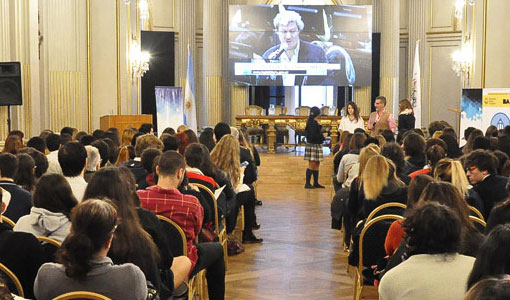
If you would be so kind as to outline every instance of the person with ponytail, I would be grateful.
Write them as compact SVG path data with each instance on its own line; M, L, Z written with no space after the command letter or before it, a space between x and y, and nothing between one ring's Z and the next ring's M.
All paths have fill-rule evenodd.
M34 289L35 297L39 300L48 300L65 293L76 291L89 291L101 294L112 299L128 299L145 300L147 296L147 286L144 274L138 267L130 263L115 266L112 261L107 255L113 240L118 223L117 211L112 202L108 200L90 199L76 206L72 212L71 232L62 245L57 254L59 263L47 263L41 266L35 280Z
M306 181L305 188L308 189L321 188L325 187L319 184L319 171L320 163L323 159L323 152L322 145L324 141L324 137L321 131L322 127L316 119L321 113L320 109L315 106L311 108L309 116L305 127L307 144L306 145L304 159L308 161L308 167L306 171ZM312 186L310 182L312 175L314 179L314 183Z

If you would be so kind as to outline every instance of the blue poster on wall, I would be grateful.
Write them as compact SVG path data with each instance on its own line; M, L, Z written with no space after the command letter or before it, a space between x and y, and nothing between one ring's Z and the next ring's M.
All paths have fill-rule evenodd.
M183 124L183 109L182 87L156 86L155 89L156 106L157 118L157 126L159 131L162 132L165 128L170 127L174 129Z
M483 89L462 89L461 108L461 118L459 135L461 138L459 143L462 147L466 142L463 136L464 130L469 127L480 128L482 127L482 107Z

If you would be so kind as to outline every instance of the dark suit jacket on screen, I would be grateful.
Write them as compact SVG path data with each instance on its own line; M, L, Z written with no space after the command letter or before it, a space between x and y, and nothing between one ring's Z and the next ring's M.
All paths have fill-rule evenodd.
M298 55L298 63L327 63L324 51L319 47L311 43L301 40L300 41L300 47ZM295 81L295 85L310 85L319 84L324 80L324 76L296 76ZM264 78L261 81L271 81L273 82L267 85L283 85L282 77L277 75L275 80L271 80L269 76ZM268 49L263 55L263 59L268 59L269 55L280 48L280 44L279 44Z

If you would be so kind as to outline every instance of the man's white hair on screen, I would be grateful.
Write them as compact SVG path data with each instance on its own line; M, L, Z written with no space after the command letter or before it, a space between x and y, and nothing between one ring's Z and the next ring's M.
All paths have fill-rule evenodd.
M274 19L273 22L275 28L277 31L280 25L286 26L290 23L295 23L301 32L304 28L304 24L300 15L297 13L293 11L284 10L284 11L279 12Z

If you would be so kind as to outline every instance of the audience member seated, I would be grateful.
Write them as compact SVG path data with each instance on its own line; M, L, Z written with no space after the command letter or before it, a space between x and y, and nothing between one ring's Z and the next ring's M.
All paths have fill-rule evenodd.
M84 146L89 145L91 145L95 140L96 142L97 138L91 135L89 135L87 134L81 138L79 142Z
M482 136L484 136L483 132L481 130L477 129L473 129L469 135L469 136L467 139L467 141L463 148L463 152L464 154L468 154L472 152L473 151L473 147L474 141L477 137Z
M481 280L471 287L468 291L463 300L503 300L510 299L510 275L505 274L492 277L487 277Z
M161 280L164 286L177 288L187 278L191 268L191 260L186 256L180 256L174 257L171 251L171 247L160 221L153 212L140 207L140 202L136 190L136 184L134 176L126 167L118 167L119 174L123 183L126 183L133 202L136 207L136 211L139 218L140 223L145 231L150 234L159 251L159 261L158 266L161 276Z
M381 149L381 155L389 159L394 163L396 170L397 177L403 182L407 185L409 185L411 178L404 173L406 163L405 159L404 152L398 144L394 142L387 142Z
M100 167L105 167L109 161L110 157L110 147L106 141L108 140L110 144L111 143L112 147L114 146L112 141L109 139L105 139L101 140L97 140L93 142L90 146L92 146L98 150L100 155ZM112 151L116 150L112 148ZM116 159L116 155L114 155L115 157Z
M510 224L497 225L492 231L491 231L486 239L480 247L475 263L468 280L468 288L469 288L482 279L489 276L495 276L505 274L510 274L510 256L508 255L510 247Z
M207 147L209 151L212 151L216 143L215 139L214 141L214 133L213 129L208 127L209 128L205 128L201 133L199 138L199 142Z
M62 169L63 174L69 183L75 197L79 202L83 199L83 195L87 186L87 183L84 178L85 171L87 167L87 152L84 146L78 142L74 141L75 142L70 142L64 145L59 149L58 158L59 163Z
M126 162L121 163L120 166L124 166L132 171L136 179L137 185L141 184L147 175L147 173L144 168L141 162L141 155L143 151L149 148L153 148L158 149L162 151L164 147L163 143L156 136L149 134L139 136L136 140L136 143L134 147L135 153L135 158L130 160Z
M462 152L460 149L456 138L449 134L443 133L439 138L445 142L446 146L447 157L452 159L456 159L462 156Z
M36 236L43 236L51 238L61 242L68 236L71 225L70 218L71 209L78 203L73 194L70 186L64 177L58 174L43 175L37 184L33 197L33 202L34 206L31 209L30 214L20 218L14 227L14 231L31 233Z
M461 229L459 249L458 250L460 254L475 257L482 242L484 237L474 226L469 219L469 209L464 199L456 187L449 183L443 182L430 182L425 188L422 193L416 206L417 207L426 203L433 202L437 202L440 204L446 205L456 213L461 223ZM396 254L391 257L386 267L386 272L402 262L409 257L409 250L405 240L403 240L396 252Z
M426 161L425 160L425 139L421 136L415 133L410 133L404 138L403 145L406 157L406 164L404 174L408 175L413 172L422 169L425 165Z
M130 128L125 128L122 133L121 140L121 147L131 145L132 140L137 131L135 129L128 127Z
M383 204L391 202L396 202L404 204L407 202L407 190L404 183L396 177L395 166L390 160L380 155L376 155L369 159L362 174L362 185L365 199L362 203L363 207L363 214L365 218L377 207Z
M200 170L200 166L203 164L204 156L202 149L198 143L192 143L187 147L185 151L184 156L186 163L186 171L190 182L193 183L195 182L204 185L213 191L216 189L216 183L212 177L207 176Z
M461 299L464 294L468 277L474 262L474 258L462 255L458 253L461 237L462 226L457 214L445 205L434 203L428 203L417 207L404 221L403 225L406 235L405 239L409 249L409 258L403 263L386 273L380 282L379 291L379 300L426 299L437 300Z
M506 187L509 178L497 175L497 159L491 152L484 150L476 150L465 156L464 165L467 176L475 191L479 194L482 199L484 209L482 213L487 220L491 210L494 205L504 200L508 195Z
M163 143L164 147L163 152L170 150L177 151L178 151L180 144L180 140L174 136L166 133L163 133L160 138Z
M137 192L140 199L141 206L153 212L167 217L173 220L184 230L187 240L188 256L192 263L192 270L190 276L192 276L203 269L207 269L206 275L209 294L209 299L224 299L225 289L225 266L223 256L223 249L221 245L217 243L204 243L194 244L195 238L199 233L202 227L203 217L203 209L198 200L194 197L190 195L183 195L177 188L181 183L184 177L185 169L185 164L184 159L181 155L174 151L167 151L161 155L156 170L158 177L158 184L143 190Z
M132 263L139 267L147 278L161 295L168 297L172 292L172 286L168 287L162 285L161 279L158 268L159 251L148 233L144 231L140 224L134 203L128 188L126 188L126 183L122 181L117 167L110 167L99 170L92 178L85 192L84 199L106 198L112 200L118 211L118 217L122 221L118 227L108 255L115 264Z
M52 133L51 134L50 133L46 139L47 148L51 152L46 155L48 162L48 168L47 173L50 174L54 174L54 173L63 175L62 170L58 161L58 151L61 145L61 139L59 135Z
M2 222L1 217L5 211L12 203L12 199L8 197L8 193L0 187L0 204L1 208L0 213L0 262L12 271L19 279L24 291L25 297L30 298L34 298L33 285L38 269L44 261L44 249L36 238L32 234L21 232L16 232L12 231L10 226Z
M166 134L173 135L176 133L174 129L172 127L169 127L165 128L162 132L162 134Z
M144 150L141 156L141 162L143 167L147 174L144 180L141 181L138 186L138 189L144 189L148 187L156 184L157 179L155 178L154 163L155 161L159 160L159 156L162 154L161 150L153 148L149 148Z
M138 267L130 263L115 266L112 261L107 255L110 249L116 228L119 222L116 209L109 201L94 199L90 199L80 204L73 210L72 219L72 230L69 236L64 242L58 254L60 264L52 263L47 263L41 266L34 284L35 297L39 300L48 300L68 292L77 291L89 291L99 293L113 299L124 299L145 300L147 296L147 286L144 274Z
M43 153L47 153L47 149L45 140L43 138L36 136L29 139L26 145L27 147L31 147Z
M35 161L30 155L22 153L18 153L16 156L18 160L18 169L14 179L16 184L21 187L25 190L29 192L33 192L35 185Z
M349 144L349 152L343 156L340 162L337 175L336 176L337 182L342 185L340 187L349 189L354 178L358 175L359 169L359 157L360 151L366 138L365 134L357 133L351 137Z
M469 182L464 169L459 161L446 158L439 161L436 165L434 172L434 178L447 182L452 183L460 192L465 198L467 203L483 213L484 209L484 205L482 199L478 193L473 189Z
M140 132L144 134L149 134L154 135L154 129L152 124L148 123L143 123L138 130Z
M433 171L438 161L446 157L446 152L444 148L438 144L434 144L429 147L426 148L425 155L427 164L425 165L423 169L415 171L409 174L409 178L413 178L418 175L423 174L433 174ZM436 140L440 141L442 142L443 141L439 139L435 139ZM433 140L433 139L428 140L430 141Z
M510 163L509 156L505 153L499 150L494 150L492 153L498 158L497 173L498 175L509 178L510 174Z
M2 153L10 153L16 155L19 151L20 149L24 148L24 145L22 139L16 135L11 135L6 138L4 146Z
M507 199L501 202L496 204L491 211L488 218L486 227L485 228L485 233L487 234L491 232L496 226L501 224L510 223L510 200L508 197Z
M409 185L407 192L407 203L406 214L412 210L416 205L420 197L422 192L428 184L436 180L430 176L426 175L418 175L412 179ZM390 256L398 253L395 253L401 243L405 233L402 224L402 220L398 220L393 222L388 231L386 236L385 245L386 254Z
M0 154L0 187L11 193L11 202L4 214L7 217L14 222L17 222L19 218L30 213L30 210L32 206L32 197L30 193L17 185L14 181L15 176L18 169L18 161L15 155L8 153Z
M334 174L337 174L340 163L344 155L348 154L350 150L350 140L352 139L353 135L353 134L346 131L345 130L345 134L342 140L341 144L335 153L333 159L333 168ZM337 182L335 177L333 182L334 182L335 190L339 189L341 185ZM365 139L366 141L366 136L364 133ZM364 143L363 146L365 145Z
M34 174L36 178L37 179L38 179L44 174L45 174L48 168L48 161L46 156L42 153L33 148L27 147L25 147L18 152L20 153L24 153L29 155L34 159L35 163L35 170Z
M239 156L239 142L231 134L223 135L211 153L211 157L215 165L226 173L236 193L236 206L230 211L233 215L232 219L236 219L240 206L244 205L245 223L243 234L243 243L258 243L262 242L262 239L256 237L253 233L253 228L259 226L256 224L255 205L255 194L253 188L243 183L243 167L241 167Z

